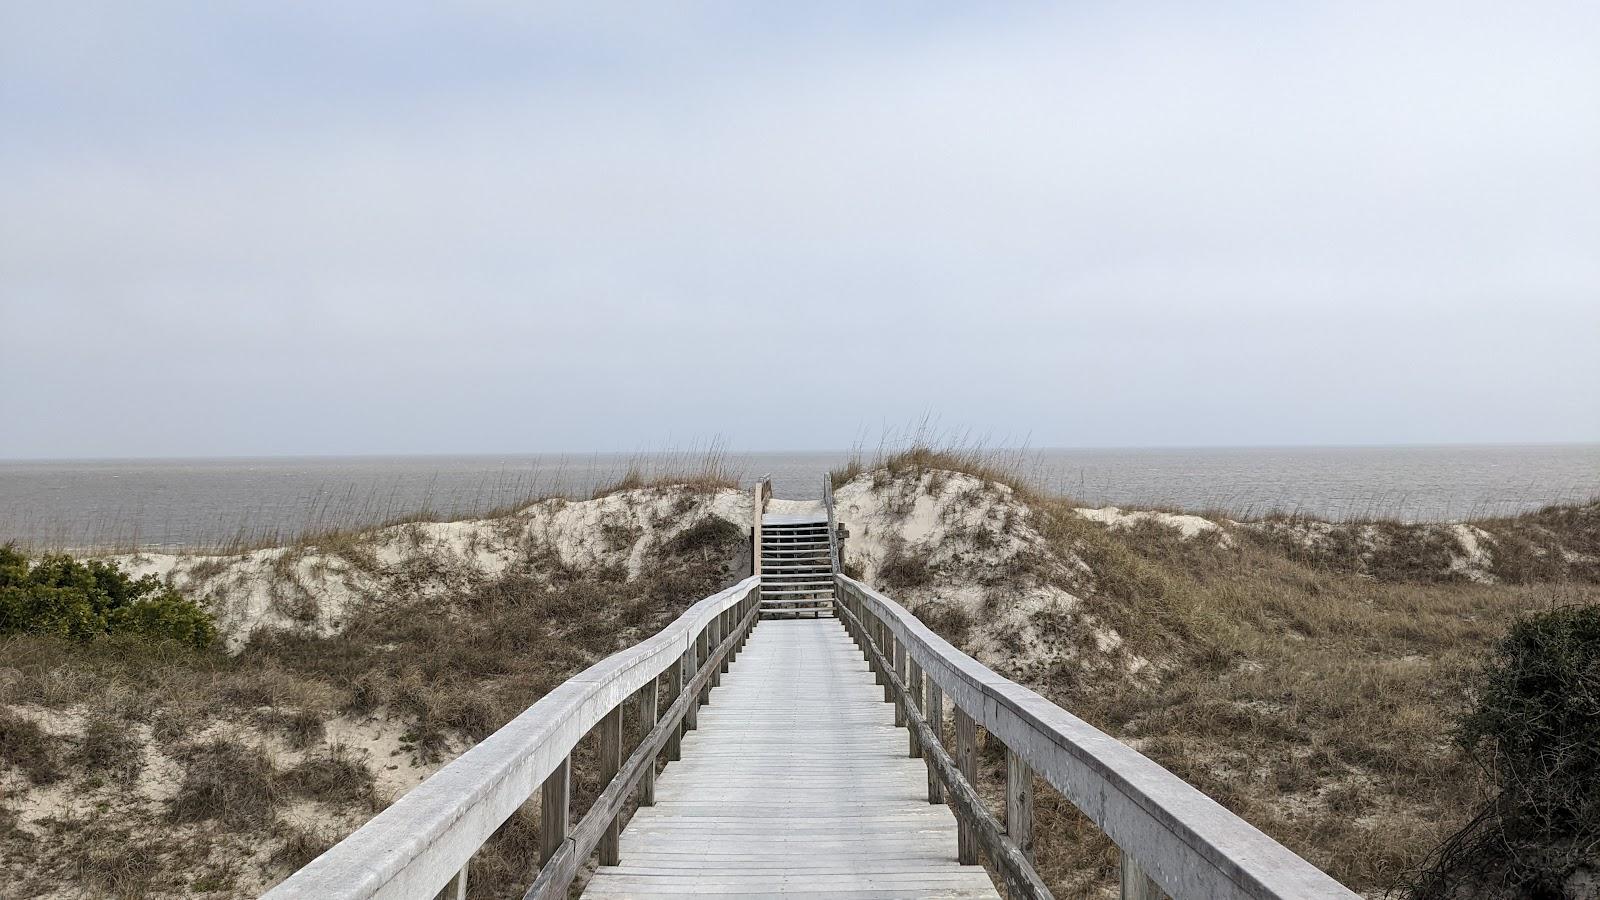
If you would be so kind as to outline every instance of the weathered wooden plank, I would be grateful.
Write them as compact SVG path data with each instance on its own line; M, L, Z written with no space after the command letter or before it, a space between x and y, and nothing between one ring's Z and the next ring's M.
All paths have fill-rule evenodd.
M540 862L542 866L548 863L555 855L567 838L570 819L570 757L562 760L555 771L548 776L541 787L540 843Z
M944 705L942 691L938 683L933 678L925 678L925 703L924 716L938 744L943 747ZM936 804L943 803L942 783L930 759L927 769L927 780L928 784L927 797L929 803ZM931 753L931 747L927 752Z
M661 675L656 680L643 688L638 696L638 721L641 734L646 735L658 721L658 710ZM638 790L638 805L645 808L655 803L656 765L653 755L650 764L642 774Z
M1033 837L1034 807L1033 772L1022 758L1007 748L1007 802L1005 823L1007 835L1030 862L1034 860Z
M602 720L599 729L599 751L600 785L609 785L620 769L622 758L623 709L620 705ZM611 817L605 827L599 845L599 856L602 865L615 865L620 861L619 846L620 824L616 817Z

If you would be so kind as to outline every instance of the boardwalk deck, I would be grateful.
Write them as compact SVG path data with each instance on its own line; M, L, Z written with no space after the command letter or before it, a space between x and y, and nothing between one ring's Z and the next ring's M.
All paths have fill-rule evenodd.
M907 757L906 732L893 726L893 709L837 619L785 619L763 621L700 713L699 727L684 738L682 760L667 766L656 784L656 805L639 809L621 835L621 865L600 867L583 894L590 898L718 896L998 898L983 868L957 864L957 822L947 806L927 803L927 773L921 761Z

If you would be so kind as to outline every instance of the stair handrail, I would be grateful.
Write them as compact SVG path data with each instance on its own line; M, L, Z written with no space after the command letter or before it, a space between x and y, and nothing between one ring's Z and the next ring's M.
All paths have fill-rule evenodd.
M828 543L832 570L835 575L842 573L837 537L837 528L835 516L835 506L832 477L831 473L823 473L823 500L826 512L827 522Z
M944 640L893 599L842 573L836 577L841 619L865 652L888 698L901 705L896 724L926 717L927 729L912 728L911 749L929 763L929 800L937 802L936 778L949 778L952 755L968 781L976 779L975 728L981 726L1005 747L1008 762L1007 815L1002 834L997 835L982 806L955 802L963 863L976 862L978 843L1012 860L1032 857L1032 783L1036 773L1084 813L1122 849L1123 897L1156 898L1158 889L1179 900L1357 900L1357 894L1156 763L1027 688L1002 677ZM944 696L955 706L956 753L918 751L918 739L942 734ZM977 796L968 789L952 792L952 802ZM1019 881L1020 897L1041 895ZM921 715L906 717L906 705L914 706ZM1020 872L1003 871L1009 883Z
M625 767L613 759L603 799L569 834L567 816L571 753L580 741L605 720L604 743L620 749L622 706L634 698L655 722L636 756L655 747L666 747L669 759L676 758L678 726L695 727L698 707L758 618L757 578L750 577L693 605L658 634L593 664L559 686L263 896L265 900L347 900L464 897L468 862L495 830L540 790L546 815L559 800L559 815L541 822L541 873L529 897L566 897L566 882L597 845L614 853L618 817L627 794L647 776L653 792L654 751L647 767L631 756ZM663 679L674 701L658 719L655 702Z
M761 576L762 566L762 557L763 519L766 506L772 495L771 475L764 475L758 480L753 489L752 499L753 509L753 519L751 531L751 548L752 556L751 575L757 577Z

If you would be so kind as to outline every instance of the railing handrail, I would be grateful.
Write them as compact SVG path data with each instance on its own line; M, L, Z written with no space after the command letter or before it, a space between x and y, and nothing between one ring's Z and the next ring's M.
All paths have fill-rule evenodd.
M499 826L525 803L601 719L680 660L717 617L746 599L759 580L753 576L695 604L662 631L583 670L409 792L405 796L266 894L272 900L311 898L431 898L455 876Z
M1027 688L1002 677L944 640L898 603L858 581L840 574L837 583L904 646L906 656L958 706L1083 812L1172 897L1187 898L1272 898L1276 900L1353 900L1357 895L1166 769Z

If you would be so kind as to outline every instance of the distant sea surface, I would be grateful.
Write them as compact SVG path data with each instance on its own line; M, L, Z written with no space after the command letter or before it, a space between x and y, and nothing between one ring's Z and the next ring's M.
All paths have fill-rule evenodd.
M309 530L377 522L420 512L447 517L470 515L538 495L586 496L636 464L670 470L697 462L677 454L604 454L587 456L543 455L59 461L0 461L0 544L12 539L33 547L218 546L234 541L285 540ZM1157 505L1255 516L1278 510L1334 519L1375 516L1427 522L1508 514L1600 496L1600 444L1582 445L1148 449L1043 449L1006 454L1024 478L1092 505ZM822 474L850 457L840 453L728 453L724 463L746 483L770 473L779 497L818 497Z

